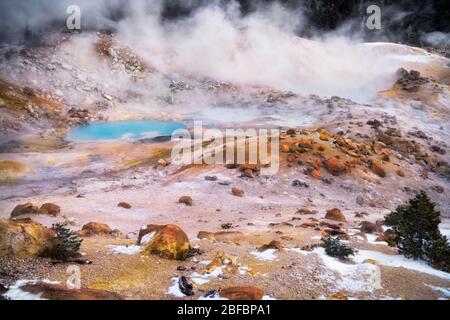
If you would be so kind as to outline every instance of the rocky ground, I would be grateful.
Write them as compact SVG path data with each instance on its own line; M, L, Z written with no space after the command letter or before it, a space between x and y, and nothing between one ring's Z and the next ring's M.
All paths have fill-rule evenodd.
M424 189L442 212L442 233L448 234L450 227L449 176L449 98L450 71L448 59L419 49L390 44L370 44L371 50L394 55L399 62L396 80L369 102L362 104L345 98L309 96L259 87L248 87L161 71L112 37L56 36L48 39L48 46L37 48L1 48L0 79L1 138L0 143L0 219L0 280L10 298L186 299L213 298L317 299L448 299L450 275L419 262L407 260L387 245L383 216ZM96 121L143 119L181 120L189 127L197 119L217 128L280 128L280 171L275 175L263 176L259 165L228 166L218 165L178 166L170 162L171 142L128 141L98 142L69 141L65 136L71 127ZM73 262L81 268L82 291L68 291L64 286L68 265L35 256L52 243L51 224L65 221L83 237L83 261ZM337 236L360 251L350 261L342 262L326 256L318 246L325 235ZM74 40L83 45L85 55L74 53L71 46ZM142 230L152 230L144 243ZM169 227L142 227L150 224Z

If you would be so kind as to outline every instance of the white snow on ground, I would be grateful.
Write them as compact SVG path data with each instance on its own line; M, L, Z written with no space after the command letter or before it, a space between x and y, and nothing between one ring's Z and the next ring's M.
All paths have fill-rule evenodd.
M256 251L251 252L251 254L257 258L258 260L267 261L272 261L276 259L277 257L274 253L278 251L275 249L269 249L262 252Z
M381 273L379 267L371 264L366 263L352 264L351 261L347 263L335 258L328 256L323 248L316 248L313 252L319 255L326 268L338 274L340 276L335 281L337 287L342 290L346 290L350 292L357 292L361 291L372 292L378 289L382 289L381 282Z
M18 280L15 284L10 286L7 291L4 295L5 298L12 300L46 300L41 297L42 293L37 294L26 292L21 289L23 286L30 285L35 285L41 282L48 284L59 284L59 282L54 282L47 280L37 281L39 280Z
M399 255L390 255L382 253L375 251L363 250L359 250L353 259L354 262L361 263L368 259L372 259L377 260L380 265L392 267L401 267L419 272L424 273L441 278L448 280L450 280L450 274L433 268L424 262L411 260Z
M436 291L439 291L443 293L445 297L446 298L450 298L450 288L446 288L434 286L426 284L426 286L427 286Z
M272 298L272 297L268 295L264 295L262 298L262 300L278 300L274 298Z
M388 243L386 242L377 242L376 240L379 236L372 234L366 234L368 243L375 245L384 245L388 246Z
M114 254L133 255L140 253L142 250L141 246L133 245L129 246L109 246L109 252L113 253Z
M198 285L202 285L208 283L211 279L212 278L216 278L220 276L223 272L222 267L217 267L217 268L210 272L202 275L197 272L192 273L190 278L192 281L193 282Z
M171 295L176 297L178 298L182 298L186 296L180 291L179 284L179 277L175 277L171 279L172 283L172 286L169 287L166 293L167 295Z
M450 242L450 230L448 229L440 229L441 234L447 237L447 238Z

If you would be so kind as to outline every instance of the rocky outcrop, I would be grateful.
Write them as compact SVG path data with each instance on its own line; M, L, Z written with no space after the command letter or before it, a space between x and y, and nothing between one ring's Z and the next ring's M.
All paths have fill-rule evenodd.
M0 256L10 255L20 257L36 257L50 249L55 245L55 233L50 229L29 219L21 219L19 220L0 220Z
M179 226L168 224L170 225L149 225L144 229L141 230L139 236L138 243L144 245L144 251L151 254L155 254L167 259L176 260L185 260L189 255L190 247L189 240L185 232Z
M333 208L335 209L328 210L326 214L325 219L342 222L347 222L345 215L338 209L337 208Z
M236 286L238 287L233 287L225 288L220 290L219 293L221 297L226 298L230 300L262 300L264 293L262 289L250 286Z

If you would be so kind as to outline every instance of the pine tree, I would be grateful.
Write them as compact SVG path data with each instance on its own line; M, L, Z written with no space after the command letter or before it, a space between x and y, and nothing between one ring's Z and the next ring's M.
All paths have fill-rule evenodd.
M76 233L70 230L65 223L56 223L52 227L56 234L56 244L46 255L52 258L57 260L66 261L72 258L76 258L80 256L79 251L82 241L82 240L77 237Z
M424 260L431 264L444 270L448 270L450 266L450 247L445 236L440 233L439 226L441 222L440 216L440 212L435 210L435 205L423 190L414 198L410 200L408 204L399 206L395 211L386 216L386 225L391 226L395 234L394 244L398 247L400 253L409 258Z
M356 251L352 248L346 245L341 243L339 239L330 237L322 239L323 243L322 247L323 246L327 255L338 258L342 260L347 259L350 255L354 255Z

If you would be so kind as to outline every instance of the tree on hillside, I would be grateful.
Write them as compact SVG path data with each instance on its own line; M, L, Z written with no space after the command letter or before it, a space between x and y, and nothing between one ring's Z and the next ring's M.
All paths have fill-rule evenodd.
M441 222L440 216L440 212L435 210L435 205L423 190L414 198L410 200L408 204L401 205L393 212L386 216L386 225L391 226L395 234L394 242L401 254L409 258L418 259L426 261L432 265L446 271L450 271L450 247L448 243L447 238L440 233L439 226Z

